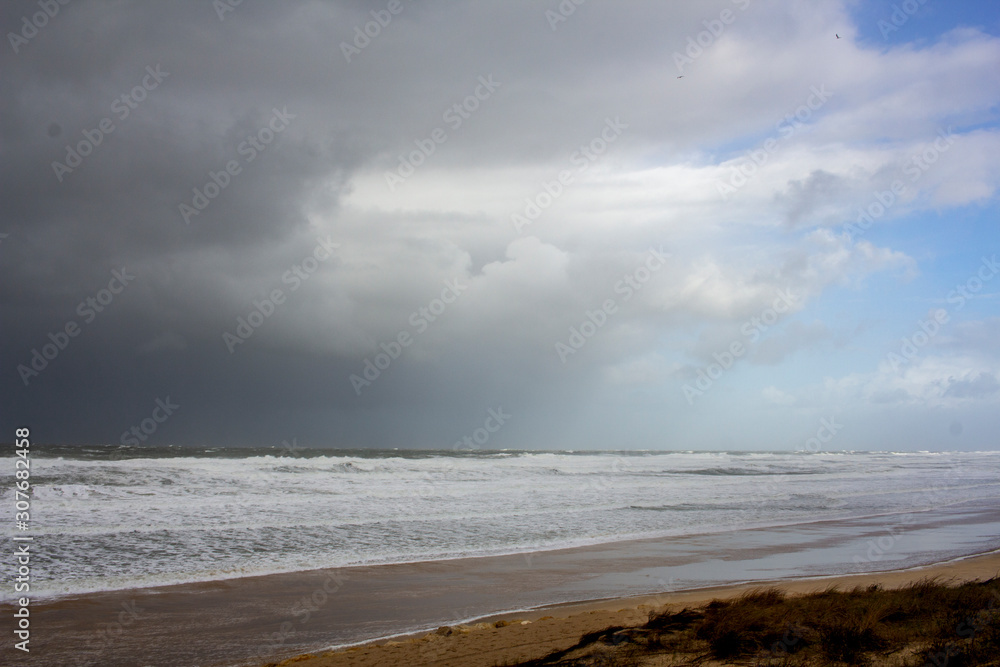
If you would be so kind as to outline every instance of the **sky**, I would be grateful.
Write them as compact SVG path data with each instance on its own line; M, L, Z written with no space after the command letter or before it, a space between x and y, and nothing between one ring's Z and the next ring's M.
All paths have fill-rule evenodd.
M481 0L187 0L165 3L114 0L4 2L0 16L0 327L0 434L25 426L40 443L485 449L852 450L995 450L1000 422L1000 206L1000 10L993 1L687 0Z

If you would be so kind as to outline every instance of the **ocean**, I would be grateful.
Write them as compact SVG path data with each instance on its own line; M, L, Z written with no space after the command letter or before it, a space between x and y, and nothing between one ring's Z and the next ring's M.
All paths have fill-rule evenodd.
M85 446L40 446L32 452L33 597L45 598L335 567L432 561L461 557L525 553L646 538L711 534L757 527L793 526L820 521L884 516L887 527L910 513L966 503L997 507L1000 496L1000 452L958 453L815 453L520 451L434 451ZM3 569L3 601L13 599L12 571ZM13 465L2 474L13 506ZM3 523L8 539L14 535L12 522Z

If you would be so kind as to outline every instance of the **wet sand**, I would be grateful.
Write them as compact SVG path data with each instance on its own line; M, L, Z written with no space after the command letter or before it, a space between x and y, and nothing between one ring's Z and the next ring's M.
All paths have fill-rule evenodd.
M31 603L31 654L18 656L19 665L142 665L171 666L258 665L333 647L454 626L499 613L530 621L556 612L520 612L554 604L616 598L591 608L594 623L603 623L604 615L627 607L643 617L639 604L669 604L706 593L663 593L715 586L909 568L1000 548L1000 508L983 503L913 513L903 526L898 515L741 530L702 535L625 542L528 554L301 572L201 583L91 594ZM518 629L494 628L517 643L544 625L541 620ZM576 625L550 628L553 641L576 640ZM996 561L985 561L976 576L992 577ZM900 581L913 579L914 573L902 573ZM643 603L636 596L657 594ZM430 638L422 646L438 645ZM8 605L0 614L12 613Z
M278 664L299 667L373 667L384 665L471 667L508 664L534 659L571 647L585 634L614 626L636 626L647 622L650 612L702 607L715 599L728 599L762 585L773 585L791 594L805 594L825 590L833 586L843 589L879 584L886 588L896 588L924 578L934 577L943 582L958 582L989 579L1000 575L1000 552L959 561L903 571L802 580L766 582L736 586L715 587L691 591L544 608L527 613L492 617L458 627L442 628L434 632L312 655L299 656Z

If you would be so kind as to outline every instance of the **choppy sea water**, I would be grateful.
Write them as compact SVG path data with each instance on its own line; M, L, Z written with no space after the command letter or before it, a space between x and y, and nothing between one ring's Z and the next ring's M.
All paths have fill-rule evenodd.
M330 567L516 553L654 537L686 535L900 513L967 502L1000 500L1000 452L954 453L493 452L147 448L104 447L36 448L32 461L33 595L45 597ZM13 466L2 477L13 506ZM4 600L12 596L11 574L4 571ZM6 521L2 531L12 538L13 526Z

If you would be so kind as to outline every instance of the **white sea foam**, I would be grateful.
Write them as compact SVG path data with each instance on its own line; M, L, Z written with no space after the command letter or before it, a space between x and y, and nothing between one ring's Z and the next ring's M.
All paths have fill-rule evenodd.
M330 567L531 551L647 537L690 534L902 512L1000 496L1000 457L992 453L938 454L855 453L851 454L732 453L522 453L423 456L374 454L280 456L201 451L198 456L106 456L35 458L32 463L33 595L50 596Z

